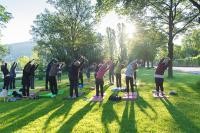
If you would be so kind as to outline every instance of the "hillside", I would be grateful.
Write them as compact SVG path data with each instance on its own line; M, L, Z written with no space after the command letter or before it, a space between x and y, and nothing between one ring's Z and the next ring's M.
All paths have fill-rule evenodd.
M36 47L36 43L31 41L26 41L28 42L22 42L18 43L8 44L7 46L9 50L9 54L3 59L7 61L12 61L17 59L18 58L22 56L26 56L30 57L32 55L32 51L34 47L35 45Z

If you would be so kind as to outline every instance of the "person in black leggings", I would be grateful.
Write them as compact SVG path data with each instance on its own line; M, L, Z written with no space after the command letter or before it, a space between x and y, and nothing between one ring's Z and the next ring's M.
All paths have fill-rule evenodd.
M15 89L15 80L16 74L15 70L17 66L17 64L18 63L14 62L11 67L10 70L10 89Z
M82 66L85 60L83 56L80 57L80 58L74 61L71 65L69 69L69 73L70 89L70 97L73 98L74 98L73 95L73 90L75 90L76 97L78 97L78 85L79 73L80 69Z
M33 74L36 69L37 69L38 65L34 63L34 59L30 61L24 66L22 80L22 87L23 85L22 94L24 96L29 96L30 82L31 78L31 74Z
M4 78L4 82L3 89L9 90L8 89L10 81L10 72L9 72L7 67L7 63L3 62L1 66L1 71L3 72Z
M164 73L167 68L169 65L169 61L171 60L167 57L168 58L162 58L158 64L155 72L155 77L156 91L157 96L159 96L159 90L161 91L161 95L164 95L164 90L163 86L164 78Z

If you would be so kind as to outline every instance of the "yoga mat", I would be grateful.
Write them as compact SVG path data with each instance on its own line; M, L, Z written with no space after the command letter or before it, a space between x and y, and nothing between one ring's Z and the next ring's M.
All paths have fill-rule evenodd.
M122 98L122 100L133 100L137 99L137 94L138 93L134 92L135 93L129 92L129 94L127 93L126 92Z
M94 96L89 100L95 102L99 102L103 101L104 97L98 96Z
M99 102L103 101L104 97L105 97L106 93L104 93L103 97L94 95L94 96L90 98L90 101Z
M166 95L164 95L162 96L159 92L159 96L155 93L153 93L153 97L158 98L168 98L170 96Z
M125 89L125 87L118 88L116 87L111 89L111 90L115 92L116 90L116 92L121 91Z
M39 97L52 97L53 96L52 93L48 93L44 94L39 94ZM62 89L63 90L58 90L58 96L60 94L64 94L64 90Z

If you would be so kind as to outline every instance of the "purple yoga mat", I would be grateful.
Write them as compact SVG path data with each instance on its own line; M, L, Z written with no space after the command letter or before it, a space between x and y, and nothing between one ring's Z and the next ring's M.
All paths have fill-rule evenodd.
M98 96L94 96L89 100L92 101L96 102L103 101L104 97Z

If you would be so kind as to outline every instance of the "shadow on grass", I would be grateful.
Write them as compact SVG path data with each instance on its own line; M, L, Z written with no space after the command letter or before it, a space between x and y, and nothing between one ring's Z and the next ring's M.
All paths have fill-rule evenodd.
M47 132L48 131L46 131L48 127L50 122L59 117L63 115L64 115L63 120L64 122L64 120L67 116L69 112L72 107L72 106L75 102L71 100L69 101L70 100L66 101L65 99L65 102L54 112L53 112L45 123L43 129L43 130Z
M137 131L135 116L134 103L135 102L126 101L126 103L125 108L123 113L122 118L120 125L120 131L118 132L123 133L127 132L130 133L128 132L132 133L136 133ZM130 111L129 109L130 107Z
M190 132L196 133L200 131L200 128L198 127L189 119L180 111L167 99L160 99L163 104L164 104L166 108L169 112L175 121L179 126L182 131L188 133L192 133Z
M0 130L0 132L16 131L27 125L29 123L45 115L49 112L59 107L64 103L53 100L48 101L44 100L39 100L37 101L31 101L32 103L28 105L27 105L22 108L7 115L3 117L3 120L1 117L1 121L9 119L13 120L12 121L10 125L10 123L5 127ZM26 104L25 102L24 104Z
M72 100L64 100L64 102L60 108L59 108L54 112L53 112L45 123L45 127L44 125L43 130L47 130L49 123L54 119L63 115L64 115L63 120L64 121L67 117L67 116L71 109L73 104L83 98L82 97L83 96L78 97L78 98L74 100L70 99ZM84 89L80 91L84 92L84 95L88 95L91 91L86 89ZM68 90L67 92L69 92Z
M90 111L95 104L95 102L90 102L87 104L82 108L71 116L69 120L62 125L58 131L59 132L67 132L65 131L69 132L72 132L73 129L76 124Z
M108 124L111 123L111 122L116 120L118 124L119 125L120 125L120 121L118 116L116 112L113 107L113 105L117 103L118 102L108 101L104 104L103 105L102 118L101 120L104 126L105 130L105 132L109 132Z
M135 101L140 110L146 115L150 118L153 119L157 119L157 113L155 109L146 101L142 98L144 97L140 97ZM155 115L155 117L153 117L147 113L148 112L144 110L147 108L150 108Z

